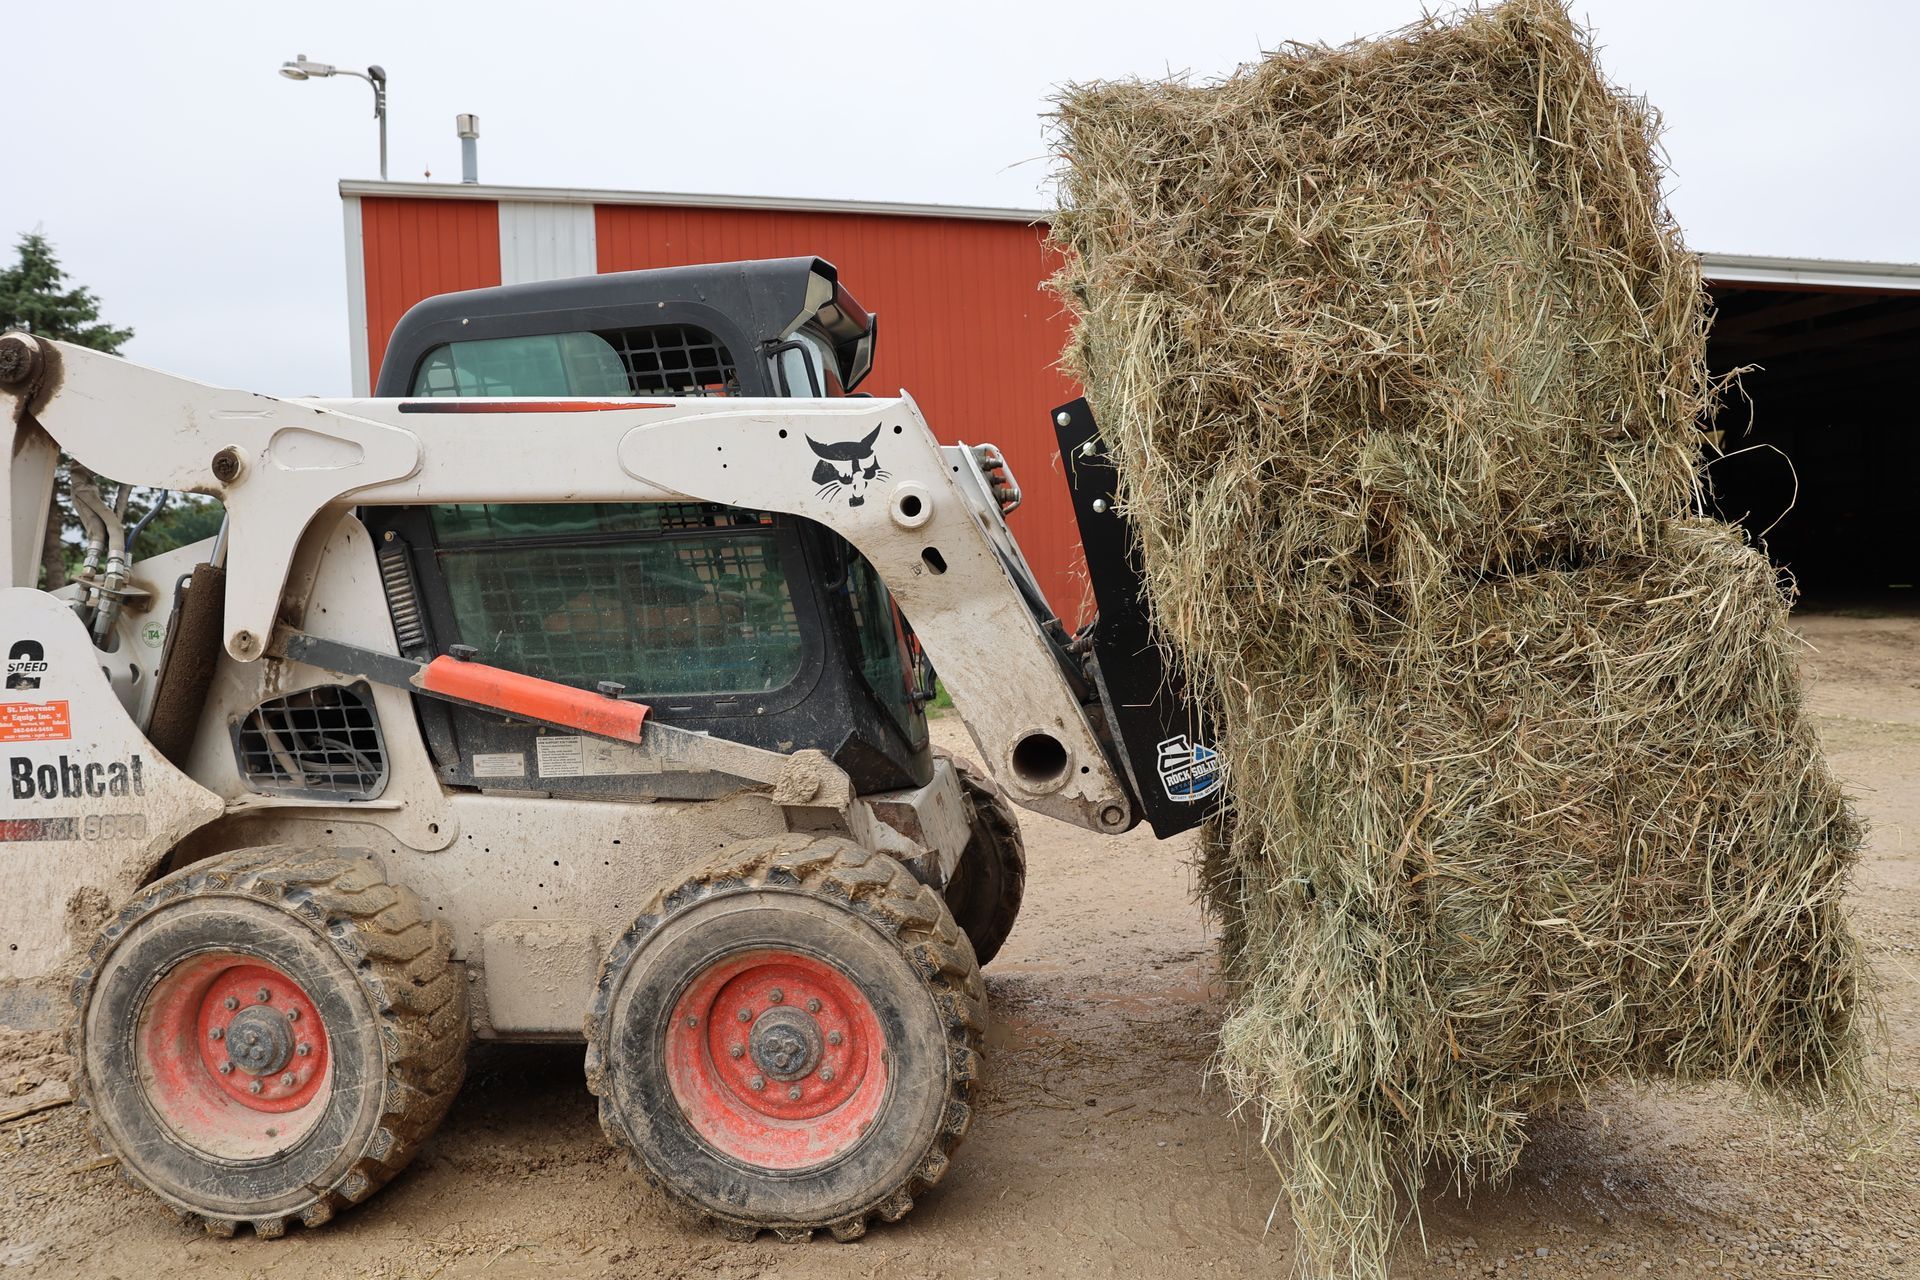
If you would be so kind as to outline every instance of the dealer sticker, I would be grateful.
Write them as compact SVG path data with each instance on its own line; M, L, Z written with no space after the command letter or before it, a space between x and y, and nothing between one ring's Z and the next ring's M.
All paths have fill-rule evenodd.
M26 702L0 702L0 742L20 742L68 740L72 737L69 702L64 699L42 703Z

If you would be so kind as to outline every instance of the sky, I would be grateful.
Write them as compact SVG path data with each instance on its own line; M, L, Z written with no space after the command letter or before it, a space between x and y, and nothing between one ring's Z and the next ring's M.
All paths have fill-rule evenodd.
M281 395L347 395L349 387L344 246L337 180L378 176L371 89L349 78L292 83L275 70L297 54L347 67L384 66L390 78L390 178L459 181L458 112L480 115L480 180L489 183L1037 207L1053 203L1045 114L1061 84L1119 77L1219 77L1287 40L1340 43L1417 19L1421 0L1218 0L913 4L844 0L835 4L502 2L125 3L10 4L3 29L0 237L44 232L75 279L97 291L109 322L136 328L130 358L205 381ZM1666 118L1671 204L1697 250L1920 262L1920 3L1873 0L1575 0L1612 81L1649 98Z

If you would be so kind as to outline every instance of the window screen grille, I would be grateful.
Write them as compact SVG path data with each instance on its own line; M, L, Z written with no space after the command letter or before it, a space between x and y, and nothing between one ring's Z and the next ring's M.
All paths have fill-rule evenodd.
M439 553L461 641L479 648L483 662L581 687L617 680L633 695L742 693L782 688L798 674L803 652L801 632L773 533L744 530L735 534L647 538L597 545L548 544L447 549Z
M691 503L612 504L608 503L530 503L526 504L444 504L430 508L436 540L440 545L549 537L579 537L771 525L772 517L764 512L715 504Z
M694 396L738 394L737 371L729 352L711 333L693 326L666 325L600 333L625 365L632 395Z

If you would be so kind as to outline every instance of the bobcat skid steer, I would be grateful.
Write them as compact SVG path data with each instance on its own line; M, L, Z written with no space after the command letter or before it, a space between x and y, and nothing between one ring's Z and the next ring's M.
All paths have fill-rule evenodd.
M910 399L849 396L872 361L874 323L823 261L794 259L642 272L446 295L417 305L396 329L376 399L286 400L211 387L25 333L0 337L0 411L10 435L0 630L8 660L0 732L8 788L0 828L0 1023L70 1026L79 1101L125 1175L215 1234L319 1224L369 1195L413 1158L452 1103L471 1040L582 1040L606 1135L664 1192L735 1231L859 1236L872 1215L895 1220L942 1174L969 1123L988 1011L979 970L1004 941L1020 902L1025 860L1011 803L1107 834L1150 820L1161 835L1193 825L1217 799L1218 771L1147 634L1108 466L1082 403L1055 413L1102 619L1072 636L1047 609L1004 519L1019 490L992 446L940 446ZM143 560L122 519L131 485L215 495L227 514L219 537ZM79 580L56 594L34 587L61 452L88 541ZM930 660L951 693L993 777L929 750Z

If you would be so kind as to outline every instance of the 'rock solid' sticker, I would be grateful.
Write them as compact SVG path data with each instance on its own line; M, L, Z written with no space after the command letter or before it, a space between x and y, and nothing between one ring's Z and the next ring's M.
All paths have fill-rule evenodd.
M1194 743L1184 734L1159 742L1157 749L1159 775L1168 799L1180 803L1191 803L1210 795L1219 788L1223 780L1217 753L1209 747Z

